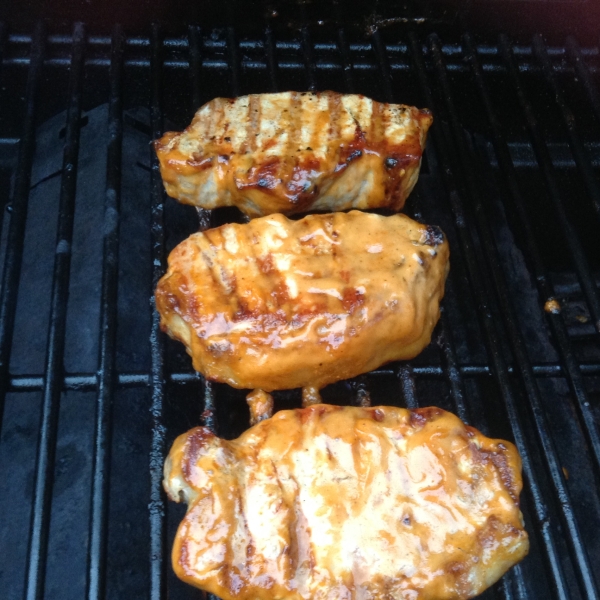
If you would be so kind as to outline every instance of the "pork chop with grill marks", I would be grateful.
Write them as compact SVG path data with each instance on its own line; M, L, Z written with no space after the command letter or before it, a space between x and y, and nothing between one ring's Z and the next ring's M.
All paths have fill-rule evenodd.
M417 180L427 131L432 121L431 113L410 106L379 103L360 95L344 95L334 92L312 93L285 92L244 96L236 99L215 98L199 109L189 127L181 133L169 132L155 143L164 185L168 194L182 202L207 209L233 205L252 217L276 213L289 214L311 210L330 211L384 207L400 210Z
M529 544L518 502L522 486L520 457L512 443L487 438L446 411L435 408L411 410L390 407L362 408L317 405L309 408L283 411L257 425L232 442L219 439L206 428L194 429L176 439L165 464L164 486L170 498L190 505L175 538L172 556L174 569L181 579L227 600L443 600L472 598L490 586L527 554Z
M269 391L301 387L319 389L332 382L365 373L389 361L413 358L428 344L439 315L439 303L443 295L449 255L448 245L440 229L418 223L401 214L386 217L354 211L308 216L295 222L277 214L253 220L246 224L231 224L194 234L175 248L169 257L169 268L156 288L156 301L164 331L183 342L192 357L194 368L208 378L237 387Z

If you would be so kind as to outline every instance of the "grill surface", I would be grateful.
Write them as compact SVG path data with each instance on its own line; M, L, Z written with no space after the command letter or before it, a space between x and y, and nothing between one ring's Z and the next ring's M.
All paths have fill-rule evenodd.
M436 405L452 411L487 434L514 440L522 454L525 480L523 510L532 545L530 556L483 596L487 598L599 598L600 530L600 347L600 254L597 249L600 220L600 97L598 93L599 50L567 37L564 46L547 47L540 35L528 40L480 39L462 31L441 39L434 33L392 27L365 38L358 30L328 27L275 30L270 25L241 40L233 28L204 30L193 25L179 37L166 36L157 25L144 37L126 37L120 26L104 37L75 24L70 35L54 35L41 24L23 35L0 26L0 158L3 280L0 304L0 520L2 598L198 598L201 594L176 580L169 566L169 548L184 508L167 502L160 486L165 453L175 436L202 421L230 439L249 426L243 391L205 382L192 370L182 347L160 334L151 291L163 271L167 252L196 229L242 218L234 209L201 214L164 197L157 161L148 143L166 129L186 127L197 107L214 97L291 89L331 89L432 108L435 119L420 180L406 207L410 215L443 227L451 243L452 263L442 315L431 346L412 362L390 365L354 380L333 385L323 391L325 402L408 406ZM300 391L275 393L276 409L300 406ZM558 312L543 309L552 297L560 303Z

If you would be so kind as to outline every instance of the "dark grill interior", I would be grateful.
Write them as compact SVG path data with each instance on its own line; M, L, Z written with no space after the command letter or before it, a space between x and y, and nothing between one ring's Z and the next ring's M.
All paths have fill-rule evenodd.
M431 108L435 118L419 183L406 208L411 216L442 227L451 241L452 263L442 317L430 346L414 361L389 365L358 379L329 386L322 392L325 402L443 407L489 435L515 441L523 459L525 487L522 506L532 544L530 556L483 596L487 598L598 598L600 554L600 438L598 428L600 391L600 251L600 142L599 49L566 37L563 46L547 46L540 35L530 39L486 38L455 30L447 35L390 27L367 37L357 28L244 29L203 29L193 26L175 38L154 25L143 37L127 37L119 26L107 37L75 24L70 35L54 34L41 24L25 34L0 27L0 162L2 294L0 302L0 403L3 418L0 442L0 587L2 598L199 598L202 594L175 579L170 566L170 544L185 507L166 502L161 485L163 458L175 436L203 421L229 439L249 427L244 391L205 382L193 371L182 347L160 334L151 296L171 248L198 228L242 219L234 209L200 214L165 197L150 141L167 129L186 127L197 107L214 97L281 90L330 89ZM276 393L276 409L300 406L300 390Z

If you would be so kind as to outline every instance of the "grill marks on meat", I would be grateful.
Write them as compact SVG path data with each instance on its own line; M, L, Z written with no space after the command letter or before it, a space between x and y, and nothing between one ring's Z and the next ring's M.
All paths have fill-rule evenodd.
M162 327L173 337L183 342L193 359L194 368L212 380L224 382L238 388L271 390L311 386L317 390L328 384L366 372L392 360L413 358L428 344L438 317L448 266L449 248L441 233L401 215L386 217L354 211L310 216L294 222L279 214L261 218L244 225L232 224L192 235L171 252L168 271L159 283L155 294Z
M504 572L527 554L528 542L517 501L522 487L520 458L511 443L489 439L451 414L436 408L409 410L389 407L361 408L318 405L309 408L283 411L251 428L235 441L220 440L204 428L196 428L176 439L166 462L164 486L172 500L189 502L188 512L178 530L173 550L173 567L180 578L226 600L325 599L461 599L475 597L501 577Z
M344 95L329 91L320 93L300 93L292 92L243 96L236 99L214 99L199 109L189 127L182 133L168 132L155 145L167 194L182 202L209 209L221 206L236 206L251 217L280 212L288 214L313 210L329 211L386 207L400 210L417 180L428 128L432 121L431 113L408 106L379 103L360 95Z

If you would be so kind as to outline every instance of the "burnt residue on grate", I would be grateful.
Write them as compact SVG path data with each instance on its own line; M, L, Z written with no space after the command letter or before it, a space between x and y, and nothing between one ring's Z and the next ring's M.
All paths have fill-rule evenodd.
M596 75L600 67L600 50L565 38L565 46L546 46L539 36L516 44L505 36L483 40L452 28L442 39L423 24L418 33L392 24L365 37L364 30L330 22L321 27L276 28L272 22L252 30L189 28L172 37L156 25L142 37L127 37L120 26L101 36L76 23L68 36L39 27L27 33L0 27L0 174L2 201L0 256L3 271L0 304L0 402L3 417L0 438L0 547L7 548L0 574L3 598L197 598L197 592L175 579L169 565L170 545L184 508L165 501L160 482L164 455L175 436L202 422L224 437L236 437L250 425L244 391L202 381L181 346L161 334L152 300L152 287L163 271L167 252L195 230L242 218L233 208L200 213L165 197L150 142L165 130L186 127L196 108L213 97L291 89L325 89L366 94L378 100L430 107L435 118L419 183L407 203L408 213L429 225L426 244L440 243L442 230L451 246L451 268L441 319L429 348L409 363L393 364L323 390L323 400L336 404L418 406L436 405L453 412L488 435L515 440L524 459L525 487L522 506L532 545L530 556L485 594L486 598L598 598L600 551L600 440L599 255L597 251L600 120ZM274 393L276 410L300 406L300 390Z

